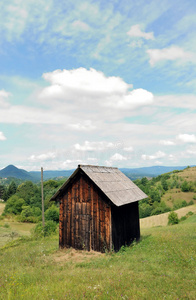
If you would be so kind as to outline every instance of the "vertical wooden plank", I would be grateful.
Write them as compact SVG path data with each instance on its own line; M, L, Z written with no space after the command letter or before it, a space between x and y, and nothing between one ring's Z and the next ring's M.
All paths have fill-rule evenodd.
M71 204L71 247L74 247L74 241L75 240L74 233L74 214L75 202L76 186L76 182L74 182L73 185L72 189Z
M71 245L70 238L71 234L70 236L70 231L71 217L70 219L71 215L71 200L72 186L68 188L68 203L67 218L67 245L69 246Z
M82 192L83 186L83 180L82 175L79 180L79 201L82 202L83 200L83 190Z
M63 248L64 245L63 244L64 240L63 242L63 224L64 226L63 221L63 214L64 202L62 197L60 201L59 217L59 247L62 248Z
M94 225L93 218L94 220L93 206L94 202L93 195L93 188L92 184L89 183L89 189L90 197L89 195L90 199L91 206L90 221L90 251L91 249L94 250Z
M113 242L112 239L112 208L110 205L109 214L109 227L110 241L110 252L112 249Z
M65 247L68 245L67 240L67 229L68 231L67 224L67 220L68 204L68 194L66 194L63 198L64 203L63 216L63 232L64 230L63 234L64 246Z
M103 226L102 224L103 228L103 249L104 253L107 248L106 237L106 232L107 224L106 226L107 221L106 214L106 204L104 200L102 198L103 208Z
M100 238L99 223L99 208L98 195L96 190L95 189L94 187L94 196L96 205L95 208L95 225L96 233L95 240L96 238L95 242L95 246L96 244L95 249L96 251L100 251Z
M100 240L100 251L103 252L104 246L104 226L103 217L104 215L103 202L100 196L99 197L99 215L100 213L99 220L99 224Z

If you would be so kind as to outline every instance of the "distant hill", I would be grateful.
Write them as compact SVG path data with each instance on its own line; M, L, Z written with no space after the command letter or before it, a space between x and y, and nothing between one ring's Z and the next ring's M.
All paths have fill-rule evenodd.
M151 166L153 167L131 168L120 168L120 170L132 180L134 180L138 178L147 177L155 177L162 174L170 172L174 170L182 170L186 168L187 166ZM25 170L21 169L18 168L13 165L9 165L0 171L0 177L5 178L11 177L20 179L25 180L37 181L40 180L41 176L41 172L39 171L33 171L29 172ZM44 171L44 180L61 177L68 177L74 172L73 168L72 170L50 170Z
M57 171L49 170L45 170L43 174L44 180L55 178L62 177L68 177L75 171L73 170L55 170ZM32 171L28 173L35 178L40 179L41 175L41 172L39 171Z
M8 165L8 166L1 170L0 171L0 177L5 178L11 177L20 179L25 180L34 180L34 177L26 171L22 169L20 169L16 167L13 165Z

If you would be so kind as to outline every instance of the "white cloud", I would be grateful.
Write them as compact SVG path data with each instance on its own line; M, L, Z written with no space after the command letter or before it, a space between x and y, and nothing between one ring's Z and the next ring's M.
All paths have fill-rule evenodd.
M168 158L169 158L169 160L173 161L177 158L172 154L170 154Z
M144 154L140 157L144 160L152 160L162 158L166 156L166 154L164 152L160 151L156 152L155 154L151 155L148 155Z
M102 151L110 149L114 149L115 148L115 144L108 142L103 141L99 142L93 142L85 141L83 145L81 145L78 143L73 146L75 150L80 151Z
M136 41L132 41L129 46L129 47L134 48L141 48L143 44L143 41L141 40L134 40Z
M159 143L159 144L167 146L170 146L175 145L175 142L168 140L161 140Z
M116 94L122 94L126 93L128 89L133 86L126 83L119 77L111 76L113 77L106 77L103 73L92 68L88 70L84 68L80 68L72 70L56 70L52 72L43 74L43 78L50 83L54 90L50 90L49 88L45 88L41 93L40 97L49 96L57 94L57 96L62 95L64 89L80 91L82 91L90 94L90 96L92 92L102 95L111 94L109 93Z
M196 149L194 150L189 149L188 151L187 149L187 153L195 156L196 154Z
M149 53L150 58L150 62L151 66L154 66L157 62L165 60L176 60L180 59L184 61L192 61L193 57L193 54L189 52L185 52L182 48L175 46L171 46L170 48L156 49L151 49L147 50L148 55Z
M184 108L195 109L196 97L196 95L192 94L178 94L176 95L172 95L156 96L154 97L154 101L157 106L164 107L176 107L177 109L182 108Z
M153 102L153 94L143 89L138 89L128 92L120 97L115 97L108 99L109 101L105 103L105 106L119 109L133 109L140 106L151 105Z
M124 156L118 153L116 153L110 157L110 161L113 161L111 162L116 161L124 161L128 159Z
M84 22L80 21L81 20L77 20L73 22L72 25L73 27L80 31L89 31L90 29L89 25Z
M94 126L91 120L87 120L82 123L69 124L68 127L75 130L80 131L90 131L96 129L96 128L95 124Z
M132 146L128 146L130 147L124 147L123 150L129 152L133 152L133 150L134 150Z
M196 143L196 136L193 134L180 134L175 138L178 140L184 143Z
M10 106L10 105L7 100L10 96L10 95L12 95L4 90L0 90L0 107L2 108L6 108Z
M132 37L139 37L143 38L147 40L152 39L152 40L154 39L154 35L153 32L148 32L148 33L141 31L140 26L139 24L135 24L137 25L133 25L129 31L128 30L127 35L131 36Z
M159 165L158 166L163 164L163 162L157 160L157 161L154 162L155 165Z
M56 158L56 154L53 152L47 152L49 153L45 153L38 155L31 155L29 158L30 161L36 161L34 162L42 161L51 160Z
M6 138L3 133L3 132L0 131L0 141L2 141L6 140Z
M145 105L151 105L153 102L153 94L143 89L129 90L133 85L125 83L120 77L106 77L103 73L91 68L90 70L83 68L72 70L57 70L53 72L44 74L43 78L52 84L48 87L44 88L40 94L40 99L46 102L53 100L53 103L60 99L65 101L69 106L74 103L81 105L83 110L85 105L87 109L94 107L96 102L96 110L101 109L103 112L103 107L126 110L127 109L134 109L137 107Z
M0 122L16 124L30 123L35 124L61 124L70 129L77 130L90 131L96 129L106 122L115 121L123 118L139 107L153 104L153 94L143 89L138 89L130 91L132 85L125 82L122 78L113 76L107 77L101 72L92 69L88 70L83 68L72 70L57 70L53 72L43 74L44 79L49 82L49 86L38 89L36 86L36 93L31 96L33 99L38 98L34 102L33 106L25 105L14 105L8 104L7 99L10 94L1 90L0 99L0 104L2 108L0 111ZM40 103L42 106L40 109Z

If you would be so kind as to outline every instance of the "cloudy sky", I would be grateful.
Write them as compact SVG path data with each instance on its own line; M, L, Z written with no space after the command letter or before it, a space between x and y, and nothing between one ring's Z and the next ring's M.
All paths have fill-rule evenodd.
M80 1L60 0L9 0L0 2L0 169L10 164L29 170L39 170L42 165L46 169L71 169L82 163L122 167L136 167L160 165L182 166L196 164L196 0L136 0Z

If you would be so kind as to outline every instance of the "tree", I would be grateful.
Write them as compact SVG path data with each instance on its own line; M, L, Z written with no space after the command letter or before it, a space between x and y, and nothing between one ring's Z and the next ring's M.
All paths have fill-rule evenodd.
M25 204L25 203L24 199L20 198L16 195L11 196L8 200L7 200L4 212L7 213L20 214L22 210L22 208Z
M18 186L16 195L24 199L27 205L30 205L31 203L31 198L38 196L40 199L40 204L41 202L41 193L37 186L35 185L30 181L27 181Z
M190 186L188 182L186 181L184 181L181 186L181 190L184 192L188 192L190 190Z
M172 211L172 213L171 211L168 217L168 225L174 225L179 223L179 221L178 216L176 212Z
M165 178L164 177L161 179L161 183L164 190L167 191L168 189L168 184Z
M17 187L15 182L13 180L9 185L7 192L7 198L9 198L16 193Z
M3 199L3 196L5 191L5 187L2 185L0 185L0 199Z
M59 209L53 204L51 207L46 210L45 215L46 220L51 220L55 222L58 222L59 220Z

